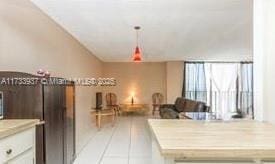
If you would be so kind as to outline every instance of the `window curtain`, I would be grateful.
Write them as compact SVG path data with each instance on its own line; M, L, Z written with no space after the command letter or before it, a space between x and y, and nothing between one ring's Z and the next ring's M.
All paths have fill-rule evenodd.
M239 86L239 97L238 110L244 114L248 117L250 117L254 118L253 99L253 64L251 63L241 63L240 79Z
M208 95L208 102L207 102L211 107L213 113L215 113L217 119L227 119L231 118L232 113L236 112L237 96L237 80L239 73L239 63L208 63L206 64L207 72L207 76L206 74L208 81L207 90L209 94Z
M185 63L185 82L184 86L185 86L182 93L183 97L194 100L206 102L207 95L206 91L206 87L205 68L204 63Z

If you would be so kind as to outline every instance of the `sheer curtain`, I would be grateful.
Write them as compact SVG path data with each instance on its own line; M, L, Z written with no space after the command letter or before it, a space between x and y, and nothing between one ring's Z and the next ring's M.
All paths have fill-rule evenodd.
M253 64L251 63L242 63L241 66L240 76L239 95L239 102L238 107L239 111L246 115L246 116L254 118L253 101Z
M205 72L205 68L204 63L187 63L189 64L185 64L185 91L183 88L183 96L188 99L206 102L207 100L207 93ZM201 113L195 112L197 113L187 113L185 114L195 120L204 120L206 119L206 115L205 113Z
M204 63L189 63L185 65L185 90L183 90L183 96L186 98L194 100L203 101L205 102L207 97L206 96L206 85L205 68Z
M206 78L208 82L207 83L207 91L209 91L208 97L209 97L207 102L209 103L212 108L212 112L214 112L217 118L220 119L229 119L234 111L235 113L236 111L237 97L237 84L236 82L238 77L239 71L239 64L233 63L207 63L206 65L207 71Z

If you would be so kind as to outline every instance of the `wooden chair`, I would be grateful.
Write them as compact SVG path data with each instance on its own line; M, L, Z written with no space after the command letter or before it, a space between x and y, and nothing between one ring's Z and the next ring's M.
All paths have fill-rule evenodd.
M117 97L115 93L107 93L106 96L106 104L107 108L111 109L115 109L114 110L117 116L118 113L119 115L120 113L120 109L118 104L117 103Z
M154 115L157 110L158 112L161 105L163 102L164 97L163 96L161 93L154 93L152 96L152 101L153 101L152 105L153 107L152 114Z

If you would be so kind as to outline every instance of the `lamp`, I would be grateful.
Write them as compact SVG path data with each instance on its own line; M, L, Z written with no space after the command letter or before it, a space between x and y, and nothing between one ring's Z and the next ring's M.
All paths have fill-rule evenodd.
M134 97L132 95L131 101L131 105L134 105Z
M136 62L140 62L141 60L141 55L140 50L138 46L136 46L134 55L133 56L133 61Z
M131 105L134 105L134 101L135 93L134 91L131 91L131 97L130 95L131 99Z
M138 45L138 30L140 30L140 26L135 26L134 28L136 31L136 46L133 56L133 61L136 62L141 62L142 58L141 51Z

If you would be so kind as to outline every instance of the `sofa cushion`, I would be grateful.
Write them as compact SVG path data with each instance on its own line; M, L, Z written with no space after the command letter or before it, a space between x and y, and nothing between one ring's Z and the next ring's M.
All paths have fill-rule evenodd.
M161 108L160 111L160 115L162 119L179 119L179 113L170 108Z
M206 104L203 102L196 101L187 99L185 99L184 110L184 112L206 112Z
M175 110L180 113L181 112L185 111L184 110L185 103L185 99L184 98L180 98L180 97L176 99L175 104Z
M198 102L193 100L185 99L184 110L184 112L198 112L196 111L197 109Z

